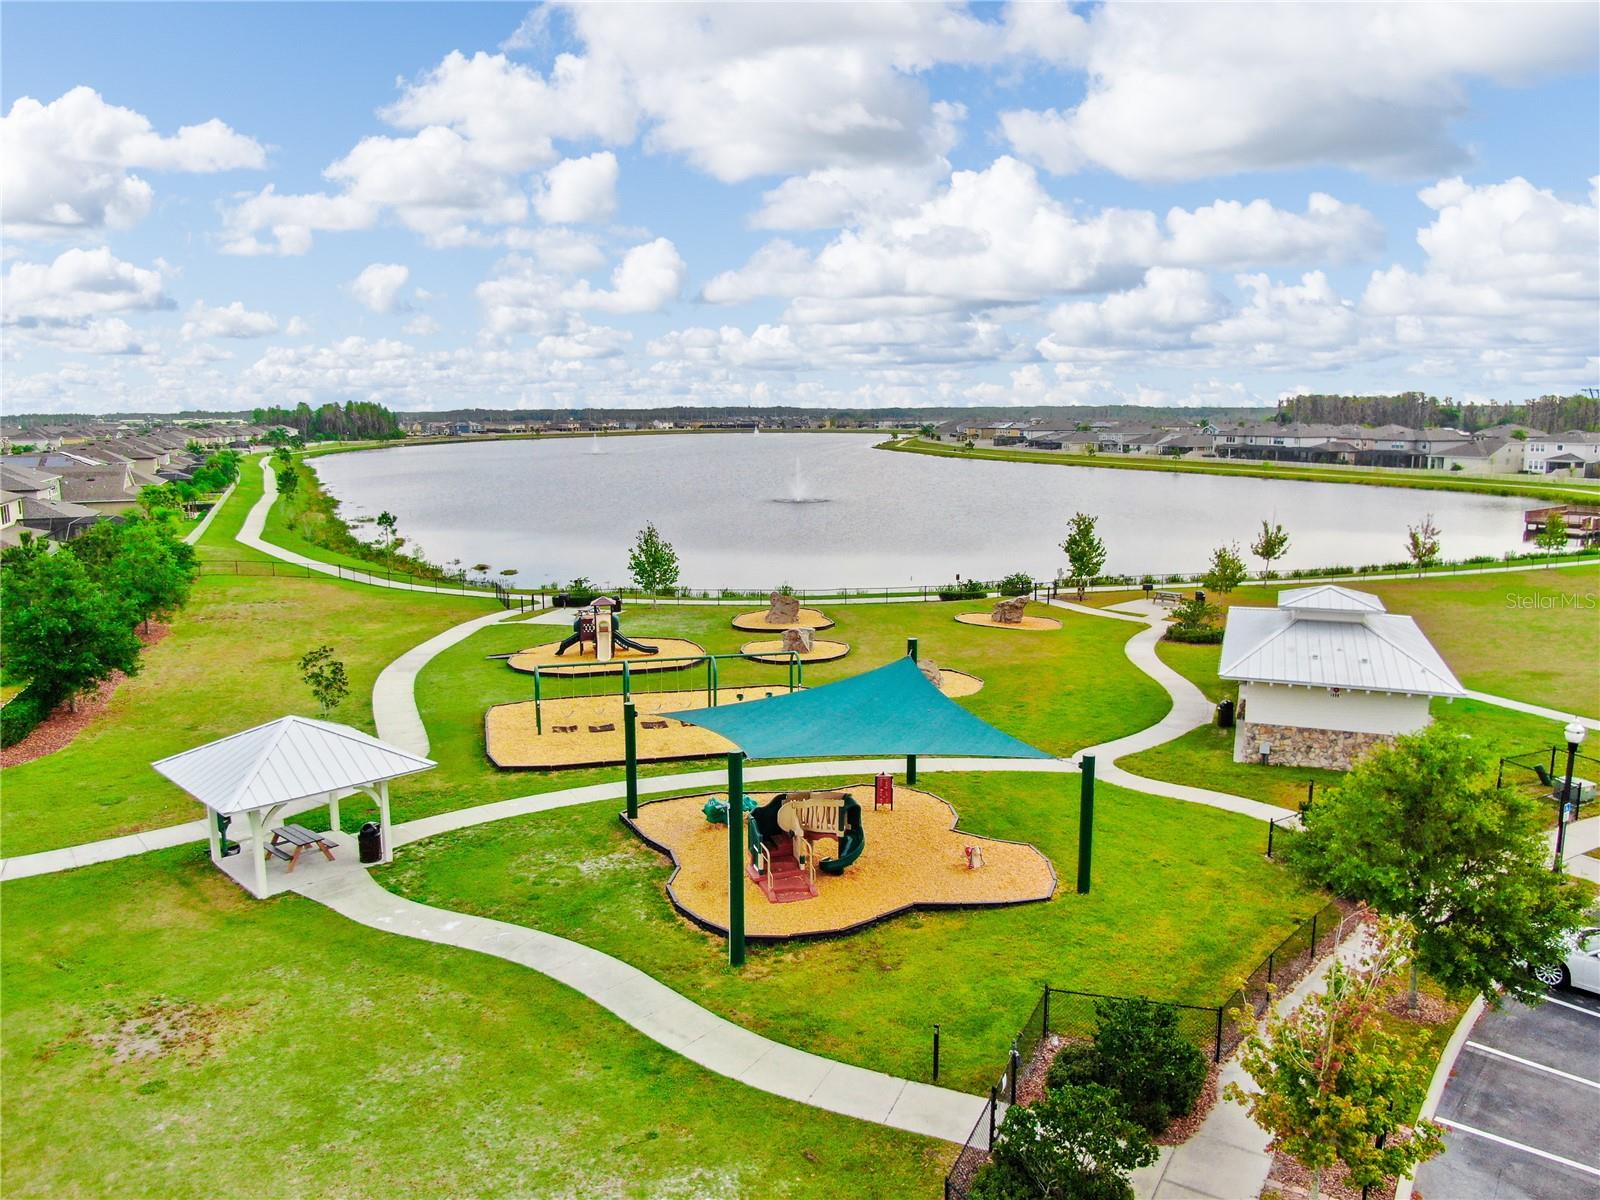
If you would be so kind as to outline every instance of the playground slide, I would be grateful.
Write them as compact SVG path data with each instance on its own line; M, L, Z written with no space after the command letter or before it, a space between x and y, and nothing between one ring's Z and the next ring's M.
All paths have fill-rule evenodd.
M645 645L623 636L614 624L612 638L614 647L622 647L644 654L657 654L660 647Z
M826 874L840 875L859 858L865 847L865 838L860 805L852 799L848 799L845 806L845 830L840 840L839 857L820 861L817 866Z

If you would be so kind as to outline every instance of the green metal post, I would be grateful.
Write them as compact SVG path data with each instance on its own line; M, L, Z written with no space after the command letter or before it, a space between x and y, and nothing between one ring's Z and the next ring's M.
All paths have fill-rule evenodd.
M626 769L626 809L629 819L636 819L638 814L638 772L636 730L637 708L631 700L624 700L623 711Z
M1080 762L1081 789L1077 894L1088 894L1090 890L1094 809L1094 784L1095 758L1091 755L1084 755Z
M742 965L745 959L744 926L744 880L745 876L743 838L745 824L743 806L743 752L735 751L727 755L728 794L729 866L729 907L728 952L730 965L737 967Z
M915 755L908 755L906 759L906 781L908 786L915 786L917 782L917 760ZM907 639L907 654L913 662L917 662L919 651L917 638L913 637Z
M625 705L631 698L631 674L630 665L627 661L623 661L622 666L622 695Z
M534 697L536 712L536 733L542 736L542 716L541 677L539 669L536 665L534 671Z
M708 658L709 667L708 684L708 707L717 707L718 679L717 660L714 655Z
M907 638L907 654L914 662L918 661L919 654L918 645L918 639L914 637Z

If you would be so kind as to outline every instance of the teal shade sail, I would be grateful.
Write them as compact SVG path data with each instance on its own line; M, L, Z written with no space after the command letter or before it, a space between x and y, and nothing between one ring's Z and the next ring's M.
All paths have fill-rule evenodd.
M665 716L718 733L753 759L928 755L1044 759L1055 757L1004 733L953 702L928 681L912 658L906 657L858 676L805 691L723 707L672 712Z

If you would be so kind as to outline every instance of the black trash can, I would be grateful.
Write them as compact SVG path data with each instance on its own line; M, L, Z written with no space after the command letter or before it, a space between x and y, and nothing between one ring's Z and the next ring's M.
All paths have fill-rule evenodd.
M368 822L363 824L358 833L359 861L364 864L378 863L382 861L383 853L381 831L378 823Z
M1231 699L1223 699L1216 707L1216 725L1220 728L1233 728L1235 721L1235 702Z

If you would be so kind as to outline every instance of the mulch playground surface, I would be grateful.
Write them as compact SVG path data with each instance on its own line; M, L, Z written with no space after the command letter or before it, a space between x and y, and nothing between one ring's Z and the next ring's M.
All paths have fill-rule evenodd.
M771 623L766 620L767 609L741 614L733 618L732 625L736 630L759 632L778 632L792 628L808 628L819 631L831 627L836 623L818 610L807 608L800 608L795 622L785 624Z
M964 613L956 616L955 620L960 623L998 629L1032 631L1054 630L1061 628L1061 623L1058 619L1029 615L1024 615L1019 623L1003 623L996 621L991 613Z
M984 837L958 830L955 810L941 798L917 789L896 785L893 810L874 811L871 784L843 788L861 805L866 848L841 877L818 873L816 898L774 905L747 875L744 881L747 938L774 940L846 931L915 908L996 906L1048 900L1055 891L1056 877L1050 862L1032 845ZM678 866L667 886L673 904L700 925L725 933L728 916L728 833L725 825L708 822L701 810L711 792L642 804L634 827L645 839L668 854ZM969 870L964 851L967 846L981 846L985 866ZM821 857L833 857L833 840L821 839ZM747 792L761 805L776 792Z
M576 646L560 657L556 655L560 640L521 650L507 660L511 669L532 673L537 666L541 675L583 676L621 674L623 662L628 662L630 673L685 669L695 664L681 660L704 657L703 646L690 640L667 637L640 637L638 642L658 648L656 654L647 654L621 647L617 648L613 658L605 662L597 661L592 650L581 654Z
M622 696L613 695L543 699L541 734L534 700L492 706L485 715L486 751L491 762L502 768L545 769L618 764L625 761ZM660 717L660 713L706 707L707 699L705 688L663 692L634 691L632 697L638 711L637 756L641 762L707 757L726 754L737 747L709 730ZM744 687L722 686L718 691L718 707L789 693L783 684Z
M740 647L740 653L754 661L778 665L783 665L791 661L791 655L783 650L782 639L749 641ZM832 661L844 657L851 650L847 643L835 641L815 639L811 650L799 653L799 662L812 663Z

